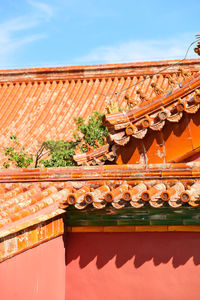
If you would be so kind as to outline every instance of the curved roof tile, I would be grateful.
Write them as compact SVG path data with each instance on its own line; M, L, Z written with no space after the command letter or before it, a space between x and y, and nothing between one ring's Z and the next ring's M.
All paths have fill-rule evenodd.
M6 146L11 142L7 139L12 134L17 135L20 142L30 150L34 152L42 141L49 139L62 139L66 140L71 139L74 128L74 122L73 118L80 116L87 119L93 110L97 110L103 112L109 99L106 95L124 89L133 84L137 84L128 90L130 96L134 95L139 86L146 97L151 97L154 93L151 83L156 81L163 90L167 90L169 86L169 80L165 77L168 75L175 78L179 77L179 66L175 65L166 70L162 71L162 75L153 76L153 74L177 62L178 61L162 61L160 62L132 63L126 64L103 65L76 67L67 67L13 70L0 70L0 143ZM199 71L200 67L200 59L183 61L183 66L193 74ZM123 92L118 98L120 106L125 105ZM140 80L147 78L147 80L139 83Z
M83 209L89 206L100 209L111 204L115 209L119 209L125 206L136 208L147 206L158 208L167 205L175 208L184 205L195 207L200 206L200 162L195 163L161 164L155 164L147 166L141 165L123 165L119 166L115 165L107 166L55 168L47 169L35 169L7 170L0 172L0 238L4 236L27 227L27 220L30 226L37 221L40 216L46 216L51 218L51 212L57 212L57 215L64 213L64 209L73 206L78 209Z

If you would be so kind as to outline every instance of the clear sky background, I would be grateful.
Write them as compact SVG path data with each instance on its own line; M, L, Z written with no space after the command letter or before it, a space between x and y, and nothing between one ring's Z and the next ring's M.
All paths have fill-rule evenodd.
M29 0L0 0L0 69L52 66L60 66L130 62L181 58L185 56L186 49L195 38L195 34L200 34L200 0L148 0L98 0L43 0L39 1ZM188 58L199 58L191 48Z

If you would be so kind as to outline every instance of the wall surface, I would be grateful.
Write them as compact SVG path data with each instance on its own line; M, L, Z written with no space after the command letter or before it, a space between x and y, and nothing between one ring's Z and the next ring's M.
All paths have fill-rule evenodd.
M62 236L60 236L29 250L0 263L0 300L44 300L46 299L51 300L65 300L65 250Z
M1 300L17 300L21 299L34 300L102 300L126 300L189 300L199 300L200 288L199 282L200 272L200 233L172 232L154 233L149 232L145 233L69 233L65 235L65 248L62 237L56 238L0 263L0 282Z
M190 299L195 300L200 300L200 286L199 282L200 274L200 233L186 232L173 232L153 233L149 232L147 233L69 233L66 237L67 252L66 263L66 299L69 300L142 300L186 300Z

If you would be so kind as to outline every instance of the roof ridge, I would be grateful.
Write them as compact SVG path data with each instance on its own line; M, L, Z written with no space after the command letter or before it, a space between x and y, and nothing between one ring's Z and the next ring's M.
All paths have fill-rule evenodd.
M193 71L197 70L197 65L200 65L200 59L187 59L183 61L177 60L149 61L145 62L118 63L114 64L87 65L79 66L53 67L51 67L16 69L10 69L0 70L0 83L7 82L33 81L58 80L80 78L78 79L91 78L103 78L107 76L113 77L120 76L118 77L130 76L130 71L132 71L131 76L140 75L153 75L155 72L155 68L160 68L163 66L171 66L172 70L166 73L174 72L175 65L179 66L178 62L180 61L180 64L186 66L188 65ZM165 70L163 73L167 72Z
M55 167L51 168L31 169L18 169L0 170L0 183L3 184L14 183L21 182L19 183L44 182L63 182L67 181L71 182L75 181L90 180L108 179L116 178L118 179L126 177L130 179L135 176L136 173L138 173L137 177L145 173L154 174L159 177L162 176L162 171L169 171L171 177L173 173L176 177L176 171L179 170L188 171L191 175L193 170L199 170L199 175L200 177L200 162L191 162L187 163L173 163L153 164L145 165L147 164L113 165L90 166L74 167ZM196 173L196 177L198 174Z

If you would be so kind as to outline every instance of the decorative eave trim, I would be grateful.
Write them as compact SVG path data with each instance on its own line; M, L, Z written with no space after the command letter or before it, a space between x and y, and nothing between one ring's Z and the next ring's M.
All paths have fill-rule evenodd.
M128 143L131 136L140 139L144 138L147 133L149 128L153 130L161 130L165 124L166 120L173 122L179 122L183 115L183 111L189 114L193 114L197 112L200 106L200 91L197 89L200 88L200 76L198 75L197 77L191 80L184 84L182 88L176 90L169 95L157 98L148 104L137 109L130 111L126 113L121 113L109 114L104 116L104 123L108 128L111 133L110 136L110 141L114 142L118 145L124 145Z
M104 145L92 150L85 153L79 153L73 156L73 158L79 166L80 165L86 166L93 165L102 165L106 163L106 161L114 161L114 160L116 156L116 152L109 149L111 145L107 144L105 145Z

